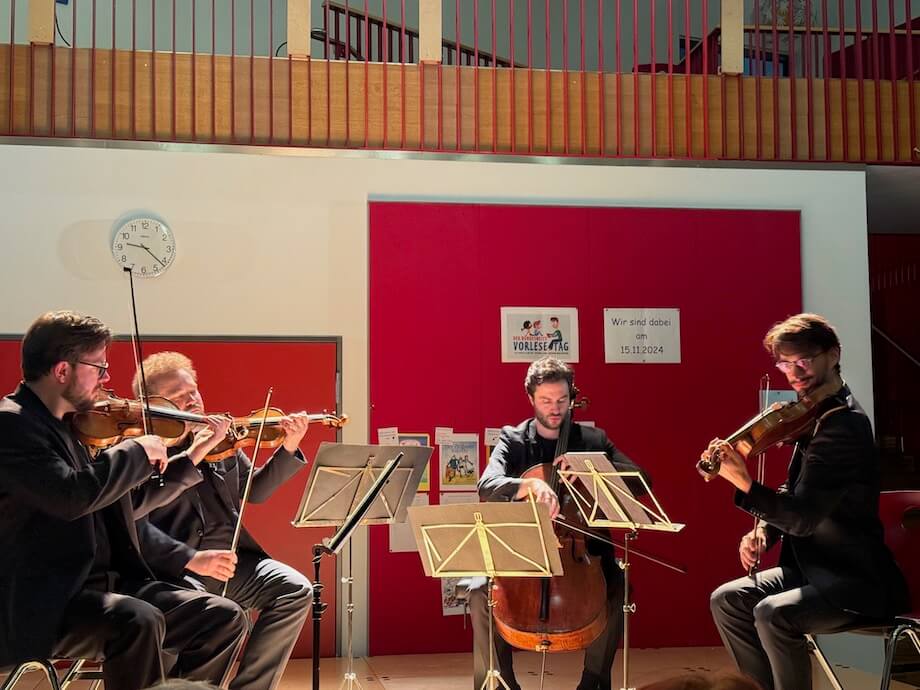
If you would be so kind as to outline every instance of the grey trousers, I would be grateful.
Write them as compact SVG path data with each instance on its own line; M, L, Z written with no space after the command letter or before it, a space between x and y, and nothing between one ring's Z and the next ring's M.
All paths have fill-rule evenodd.
M104 659L102 670L106 687L121 690L140 690L161 681L166 677L181 677L219 684L232 663L247 626L245 612L230 600L207 593L185 589L163 582L151 582L128 594L83 589L73 597L65 611L61 636L54 651L55 655L62 656Z
M585 651L583 676L578 686L579 690L610 690L612 666L622 630L624 593L622 572L616 562L612 552L592 557L600 559L607 582L607 625L600 635ZM488 608L488 595L485 578L473 578L469 592L469 601L473 632L473 690L480 690L486 678L489 666L489 628L491 621ZM513 671L512 647L495 631L494 638L495 642L494 649L496 668L500 671L502 678L512 690L520 690Z
M805 635L839 632L867 622L862 616L832 607L813 586L804 583L800 574L788 568L777 567L721 585L711 596L711 609L714 621L726 648L741 672L758 682L764 690L812 690L811 662Z
M258 618L250 634L236 675L229 685L231 690L274 690L279 684L286 665L309 612L312 596L312 585L306 576L286 564L253 552L239 551L236 571L227 588L227 596L244 608L253 608L259 611ZM210 578L185 577L196 587L219 592L224 584Z

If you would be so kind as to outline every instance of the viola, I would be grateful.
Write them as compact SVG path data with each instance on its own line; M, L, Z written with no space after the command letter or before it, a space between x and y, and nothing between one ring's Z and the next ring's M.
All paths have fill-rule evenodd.
M74 413L70 418L71 425L82 442L94 450L106 448L126 438L131 438L150 433L161 437L167 446L175 445L191 430L207 423L207 416L181 410L167 398L150 395L145 402L121 398L106 390L106 397L96 402L91 410ZM265 409L253 411L246 417L232 417L227 437L205 457L207 462L217 462L234 454L238 448L256 445L260 423L265 415L265 426L259 448L275 448L283 443L286 434L280 423L286 415L279 408L268 408L267 417ZM340 429L349 420L347 415L338 416L325 413L308 414L309 422Z
M774 446L798 439L812 431L823 411L821 403L833 396L836 391L834 386L826 384L793 402L791 401L775 403L749 421L725 439L743 458L756 456ZM718 475L721 462L719 453L715 452L707 459L700 459L695 467L707 482Z

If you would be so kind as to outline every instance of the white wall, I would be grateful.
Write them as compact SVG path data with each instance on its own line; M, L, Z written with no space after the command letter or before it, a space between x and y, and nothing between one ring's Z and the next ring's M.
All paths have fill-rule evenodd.
M871 415L872 411L865 179L863 171L821 171L486 162L413 159L380 159L321 150L295 155L174 151L0 145L0 241L1 333L22 333L38 314L50 308L73 308L98 315L119 333L129 333L129 305L124 278L108 250L116 219L129 212L147 210L162 216L175 230L178 257L166 276L137 285L143 334L196 335L341 335L343 340L343 407L354 421L343 429L345 443L367 441L368 199L380 199L801 210L804 308L825 314L839 329L844 346L844 374ZM754 281L765 268L755 256L745 256ZM364 606L358 598L359 654Z

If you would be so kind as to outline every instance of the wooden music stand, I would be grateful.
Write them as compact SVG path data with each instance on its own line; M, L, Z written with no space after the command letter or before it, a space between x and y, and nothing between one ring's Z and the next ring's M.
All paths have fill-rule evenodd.
M320 601L323 585L320 581L320 565L323 556L338 553L346 541L349 545L348 576L342 580L347 586L347 666L340 689L362 687L353 669L352 623L354 607L352 598L353 586L351 548L351 535L358 525L405 522L407 507L416 493L421 476L433 451L432 447L346 445L323 442L319 448L296 517L291 523L296 527L341 526L335 535L314 546L313 551L314 576L313 589L313 689L319 689L319 643L321 616L327 606Z
M439 578L450 577L485 576L487 581L489 620L489 668L480 690L510 689L495 667L494 652L494 607L493 590L495 577L549 577L563 573L556 539L547 507L534 501L532 494L526 502L512 503L480 503L409 507L409 517L426 575Z
M571 452L563 455L563 465L568 468L559 470L560 479L569 491L586 523L592 527L618 528L627 530L624 541L624 557L619 565L624 573L623 670L623 690L636 690L629 687L629 616L636 612L636 604L629 601L629 541L636 541L640 530L677 533L684 528L684 524L671 522L640 472L634 471L617 471L604 452ZM628 487L627 480L640 483L647 499L645 504Z

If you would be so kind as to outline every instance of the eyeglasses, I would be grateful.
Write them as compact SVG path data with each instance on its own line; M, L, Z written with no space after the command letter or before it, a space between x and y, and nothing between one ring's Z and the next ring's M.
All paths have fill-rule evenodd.
M78 360L78 363L97 368L99 378L102 378L107 372L110 366L108 362L98 363L90 362L82 360Z
M812 361L824 353L822 352L810 357L805 357L792 361L788 361L782 360L775 363L776 368L787 374L792 372L794 368L797 368L804 371L810 370L812 365Z

